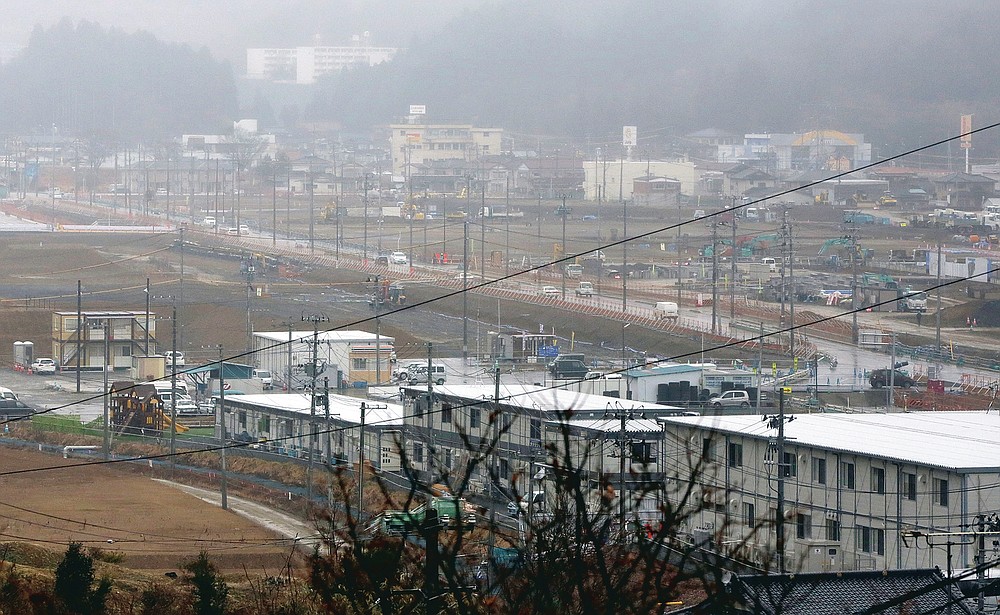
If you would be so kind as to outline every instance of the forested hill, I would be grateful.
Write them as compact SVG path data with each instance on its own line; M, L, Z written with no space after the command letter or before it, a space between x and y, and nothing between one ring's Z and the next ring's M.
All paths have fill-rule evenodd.
M957 131L960 113L975 113L977 126L1000 119L1000 57L992 50L1000 3L922 0L851 1L819 4L810 0L666 2L635 0L589 4L568 0L545 2L515 0L468 12L441 32L427 33L389 64L342 75L324 82L307 116L340 120L358 128L379 124L404 114L410 103L426 104L435 118L469 120L533 133L601 136L619 134L623 123L679 133L709 127L733 130L791 131L830 127L866 132L877 146L907 146Z
M0 131L17 134L38 133L47 134L53 128L66 135L106 134L113 139L135 137L153 138L185 132L229 132L237 110L237 93L231 66L216 60L206 51L160 41L147 33L130 34L86 22L74 24L66 20L51 29L35 29L26 48L14 59L0 68Z

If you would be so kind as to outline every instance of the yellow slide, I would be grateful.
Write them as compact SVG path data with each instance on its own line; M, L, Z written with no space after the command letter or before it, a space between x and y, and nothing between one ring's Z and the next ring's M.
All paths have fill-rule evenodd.
M171 423L170 417L166 414L161 411L160 413L163 417L165 427L164 431L169 431ZM185 426L178 422L176 425L176 432L181 433L187 432L190 428Z

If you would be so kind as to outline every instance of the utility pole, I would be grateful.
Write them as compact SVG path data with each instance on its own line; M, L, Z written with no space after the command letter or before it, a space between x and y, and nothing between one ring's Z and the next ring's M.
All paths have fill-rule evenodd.
M496 514L496 503L494 493L494 482L499 480L499 475L496 467L497 459L496 450L500 442L501 426L503 421L499 403L500 389L500 371L499 360L494 360L494 417L494 432L497 436L489 444L489 450L490 458L489 463L488 478L490 518L488 541L488 553L487 557L488 567L488 586L493 584L493 562L495 542Z
M176 361L171 361L171 407L170 411L171 427L170 438L171 470L173 471L176 467L176 418L177 384ZM172 307L172 357L176 357L177 341L177 318L176 301L174 301Z
M364 484L365 442L365 430L367 405L365 401L361 401L360 408L359 452L358 473L358 503L357 520L360 524L363 516L364 506L363 502Z
M481 187L481 206L480 217L481 233L480 256L481 260L480 265L480 273L482 281L486 279L485 269L486 255L485 231L486 219L485 193L486 183L484 180Z
M365 183L364 187L365 191L365 223L364 238L362 239L361 254L361 262L366 265L368 264L368 174L365 172Z
M562 194L562 205L561 209L562 227L561 252L559 257L564 258L568 251L566 247L566 220L567 216L566 205L566 195ZM563 300L566 299L566 262L560 262L561 278L562 285L561 290Z
M510 203L510 177L508 173L506 176L506 182L505 205L506 211L505 222L506 226L505 235L505 259L504 274L505 278L510 276L510 220L511 216Z
M319 365L318 358L318 324L330 320L324 315L318 314L304 315L300 319L305 322L312 322L313 328L311 362L310 374L311 378L310 395L310 427L307 441L308 451L307 484L307 506L311 507L313 491L313 474L316 428L315 418L316 414L316 385Z
M788 247L787 260L789 271L789 284L790 288L789 299L790 331L790 355L793 359L794 364L795 350L795 337L796 333L794 313L795 295L794 270L794 259L793 238L792 225L785 224L787 231ZM787 222L788 209L786 207L783 212L783 216Z
M730 327L735 319L735 300L736 296L735 292L738 273L737 264L737 221L738 217L736 214L736 196L732 196L733 204L732 237L731 277L730 284Z
M718 324L718 318L717 314L718 310L718 252L717 215L712 220L712 317L711 330L712 334L717 334ZM735 211L733 216L735 219Z
M627 242L628 236L627 223L628 219L627 214L627 202L621 196L621 181L620 184L620 199L622 204L623 220L623 237L622 248L623 260L621 272L622 286L622 310L623 314L627 314L627 280L628 276L627 255Z
M310 254L313 254L315 250L315 244L314 227L315 223L314 206L314 197L315 187L312 164L310 163L309 167L308 182L309 204L309 236Z
M254 290L253 285L253 279L255 271L255 267L251 256L246 268L246 318L247 352L251 351L253 346L253 328L251 312L252 312L252 295Z
M145 321L144 352L145 356L149 357L150 327L150 280L147 276L146 280L145 293Z
M110 427L109 404L109 360L110 346L109 339L110 335L109 318L105 316L103 325L104 345L103 367L104 377L103 404L103 454L106 461L110 459Z
M935 344L937 360L940 361L941 354L942 350L941 345L941 319L942 301L941 297L942 259L942 245L940 239L937 244L936 298L935 333Z
M226 447L225 404L225 381L223 351L222 345L219 345L219 397L218 418L220 449L220 461L221 465L220 480L221 505L224 510L228 509L227 478Z
M852 275L852 296L851 301L852 323L852 342L856 345L859 340L859 334L857 313L858 303L858 265L857 231L856 222L857 218L852 216L849 226L850 252Z
M786 418L784 413L785 393L790 392L790 388L781 387L778 393L778 414L763 417L768 423L769 429L777 429L777 439L768 447L776 453L776 460L772 463L777 470L776 508L774 521L776 530L776 559L779 574L785 574L784 547L785 549L784 518L784 505L785 501L784 490L784 480L789 470L785 460L785 438L784 429ZM796 418L792 416L787 418L788 423Z
M779 329L783 330L785 327L785 307L787 291L786 282L787 233L787 218L783 214L780 230L781 240L780 286L780 296ZM781 344L780 334L778 340Z
M81 362L82 342L81 338L83 329L82 324L82 280L78 280L77 297L77 317L76 340L76 392L81 393Z
M467 219L463 221L463 249L462 268L463 290L462 296L463 314L462 360L463 377L468 364L468 257L468 227L469 223Z
M433 462L435 451L434 433L433 426L433 394L434 374L432 368L432 342L427 342L427 399L427 420L428 432L430 440L428 444L428 458ZM433 471L433 463L429 464L429 468ZM432 482L434 478L432 474L431 478Z

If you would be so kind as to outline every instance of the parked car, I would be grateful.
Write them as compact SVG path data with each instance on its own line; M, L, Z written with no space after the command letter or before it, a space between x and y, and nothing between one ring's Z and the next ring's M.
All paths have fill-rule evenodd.
M731 390L721 394L713 395L708 401L709 405L717 409L734 407L744 409L750 408L751 402L748 392L744 390Z
M213 216L207 216L202 220L201 225L210 228L214 228L217 224L216 218Z
M872 388L881 388L890 385L890 370L887 368L873 370L869 377L869 382ZM900 370L895 370L892 380L893 386L905 388L909 388L917 384L915 379Z
M545 285L540 289L540 294L547 296L557 296L561 294L560 290L554 286L549 285Z
M576 353L560 354L548 365L548 371L556 378L582 379L587 377L590 372L590 368L586 365L584 355Z
M229 235L235 236L239 234L239 229L236 227L230 227L226 230L226 234Z
M389 263L389 256L384 254L375 256L375 264L380 265L387 266Z
M55 362L52 358L38 358L30 366L33 373L38 374L53 374L57 371L57 366Z
M391 253L389 259L392 264L403 265L408 264L408 258L406 253L400 251L396 251Z
M238 234L241 235L249 235L250 233L250 228L248 225L244 224L240 224L238 228Z
M164 355L166 359L166 367L181 367L185 366L185 360L184 353L179 351L165 351Z

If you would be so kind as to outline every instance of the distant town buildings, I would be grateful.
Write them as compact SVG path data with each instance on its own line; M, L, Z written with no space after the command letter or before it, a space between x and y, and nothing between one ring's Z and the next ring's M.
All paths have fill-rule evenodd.
M251 79L308 84L315 83L318 78L326 74L335 73L354 66L372 66L391 60L399 50L394 47L377 47L369 44L369 32L352 37L352 44L347 46L304 46L292 48L247 48L247 65L246 78Z
M390 138L393 173L407 177L413 172L413 168L435 161L456 160L470 162L484 159L501 153L501 144L503 136L503 128L477 127L470 124L421 123L418 116L410 116L410 123L390 124Z

